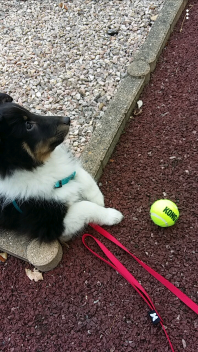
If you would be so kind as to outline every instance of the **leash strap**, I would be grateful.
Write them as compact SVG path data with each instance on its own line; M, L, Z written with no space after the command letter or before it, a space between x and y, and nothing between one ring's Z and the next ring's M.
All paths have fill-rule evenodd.
M128 270L124 267L116 257L107 249L105 245L101 243L98 239L93 236L89 234L84 234L82 238L83 243L89 251L90 251L95 255L113 268L118 272L129 282L145 301L147 303L151 310L149 314L152 319L152 323L160 322L163 329L169 342L172 352L174 352L174 350L166 330L163 325L162 320L155 307L152 301L147 293L144 289ZM173 293L190 308L196 313L198 314L198 305L167 280L143 262L136 257L124 246L115 238L109 233L98 225L93 224L89 224L90 226L102 235L121 248L130 255L146 270L165 286ZM92 237L110 261L107 260L99 255L95 252L87 245L85 239L88 237Z

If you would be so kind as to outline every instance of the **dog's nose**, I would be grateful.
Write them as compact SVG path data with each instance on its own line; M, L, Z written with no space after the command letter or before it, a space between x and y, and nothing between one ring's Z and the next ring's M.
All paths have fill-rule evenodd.
M70 125L70 118L68 117L64 117L63 119L63 123L67 125Z

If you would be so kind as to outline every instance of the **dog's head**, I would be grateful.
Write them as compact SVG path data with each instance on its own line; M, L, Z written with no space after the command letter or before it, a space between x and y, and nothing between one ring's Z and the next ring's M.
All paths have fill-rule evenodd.
M69 117L45 116L36 115L19 105L12 102L13 99L8 95L0 93L0 161L7 164L7 167L13 169L17 168L30 170L44 163L51 153L58 145L62 143L69 130L70 121Z

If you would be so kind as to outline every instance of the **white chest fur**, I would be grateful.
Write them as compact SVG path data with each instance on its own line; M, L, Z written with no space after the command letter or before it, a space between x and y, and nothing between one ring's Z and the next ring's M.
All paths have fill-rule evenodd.
M28 198L57 200L70 203L71 198L72 199L72 203L77 201L80 197L82 185L79 178L79 174L81 169L80 163L75 159L72 156L63 144L56 148L45 163L45 164L32 171L21 170L17 170L13 175L0 180L0 194L5 197L6 203L11 201L14 199L27 200ZM69 181L69 183L58 189L54 189L54 185L57 181L62 179L71 175L75 170L76 176L74 180Z

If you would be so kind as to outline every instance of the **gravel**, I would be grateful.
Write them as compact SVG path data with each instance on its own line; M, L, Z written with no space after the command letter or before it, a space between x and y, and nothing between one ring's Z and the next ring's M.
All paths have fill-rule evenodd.
M47 115L68 115L71 119L71 126L69 136L66 141L77 156L81 155L83 149L103 115L122 78L126 76L126 69L134 54L144 41L165 0L76 0L64 2L52 0L12 0L8 1L1 1L0 16L0 42L1 60L0 64L1 84L1 91L10 94L15 101L36 113Z

